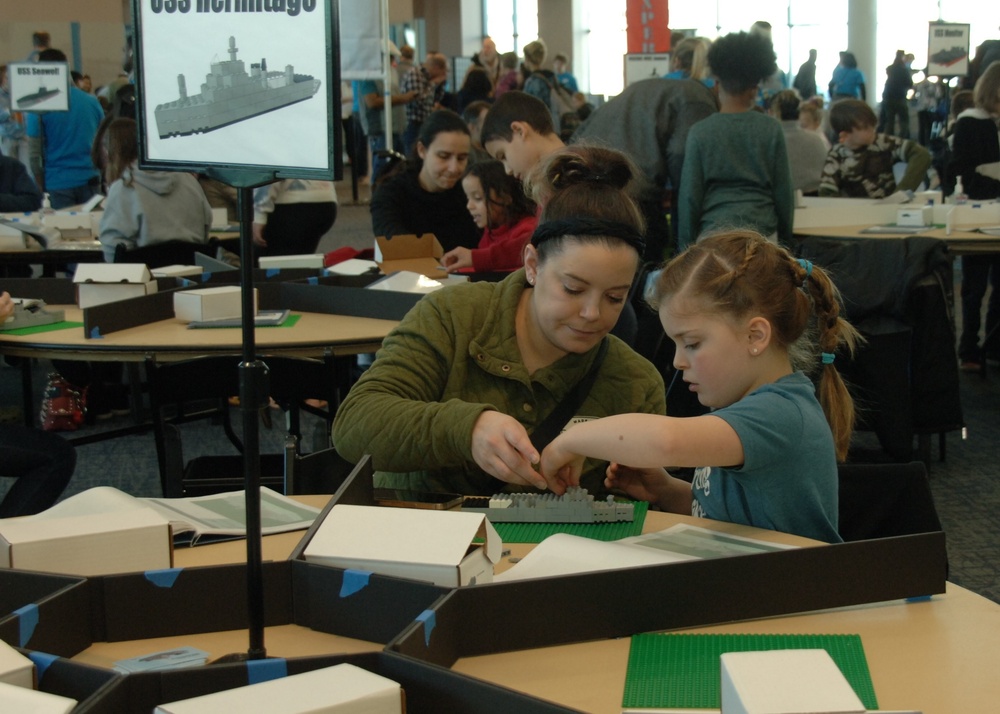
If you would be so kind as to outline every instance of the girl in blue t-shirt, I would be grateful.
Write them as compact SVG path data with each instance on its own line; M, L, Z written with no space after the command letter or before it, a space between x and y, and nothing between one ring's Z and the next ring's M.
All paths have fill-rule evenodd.
M652 302L676 348L674 366L702 404L714 410L707 415L683 418L636 414L614 416L575 425L552 442L541 455L541 471L556 494L577 483L584 456L611 461L605 484L670 511L776 530L838 543L837 461L845 458L854 419L853 403L832 361L841 344L852 352L859 335L840 315L839 294L825 272L750 231L734 231L707 237L668 263L658 279ZM669 475L663 467L698 467L692 484ZM822 368L817 388L801 368L812 365Z

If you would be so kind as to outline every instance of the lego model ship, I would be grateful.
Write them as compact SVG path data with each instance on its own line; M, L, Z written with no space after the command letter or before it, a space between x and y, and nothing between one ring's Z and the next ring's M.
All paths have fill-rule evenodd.
M41 86L36 92L22 96L17 101L17 110L26 109L57 95L60 93L60 89L51 89Z
M250 74L246 72L243 61L238 60L235 37L229 37L229 60L213 62L198 95L188 96L184 74L178 76L179 99L156 106L154 113L160 138L206 132L228 125L311 98L319 89L321 82L310 75L295 74L291 65L286 65L284 72L267 72L266 60L250 65Z

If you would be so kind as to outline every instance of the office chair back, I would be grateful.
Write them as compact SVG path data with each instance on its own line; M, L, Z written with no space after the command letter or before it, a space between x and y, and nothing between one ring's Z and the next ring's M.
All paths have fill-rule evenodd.
M926 466L921 460L908 463L862 464L842 464L838 467L840 488L839 509L839 531L844 541L850 541L915 534L942 530L929 485Z

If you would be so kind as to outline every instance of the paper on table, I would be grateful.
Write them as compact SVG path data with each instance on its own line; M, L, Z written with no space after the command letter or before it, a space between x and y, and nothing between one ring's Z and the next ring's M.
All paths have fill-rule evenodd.
M603 542L566 534L557 534L545 539L518 563L506 571L495 576L493 581L498 582L617 569L684 561L776 551L795 547L727 534L686 524L678 524L660 532L642 535L611 542Z

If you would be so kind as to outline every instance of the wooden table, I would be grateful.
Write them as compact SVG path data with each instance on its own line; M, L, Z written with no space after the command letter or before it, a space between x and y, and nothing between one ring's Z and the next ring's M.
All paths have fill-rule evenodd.
M161 361L172 361L208 355L239 354L241 349L241 329L188 329L186 322L172 318L108 334L96 340L85 336L82 328L73 328L22 336L0 333L0 353L36 358L139 362L152 358ZM255 333L258 354L309 357L358 354L377 350L385 336L396 325L396 321L316 313L294 313L302 316L293 327L258 328ZM82 310L72 305L52 305L53 309L65 310L65 321L82 322Z
M994 669L1000 658L1000 606L949 582L946 594L917 602L890 602L685 630L689 633L860 634L880 708L919 710L927 714L994 712L1000 690ZM630 639L623 638L489 655L459 660L453 670L586 712L620 713ZM245 631L128 643L97 643L74 659L104 666L118 659L179 645L192 645L216 654L245 649ZM369 650L378 646L319 633L291 625L266 630L268 654L295 655ZM791 535L691 517L652 512L647 517L643 532L654 532L678 523L689 523L729 533L792 545L809 545L815 542ZM231 542L175 551L176 565L187 566L234 562L244 558L245 543ZM286 558L301 537L299 532L264 538L264 558ZM505 544L512 552L498 566L498 572L510 566L509 557L522 557L532 548L531 544ZM489 617L517 617L517 610L533 604L512 601L509 612L492 612ZM627 606L629 593L622 593L622 603L608 603L608 607ZM320 507L326 497L301 497ZM734 597L739 597L738 583L721 584L732 589Z
M793 229L797 238L812 236L849 240L891 240L910 237L928 237L943 240L948 246L949 252L957 255L966 254L979 254L1000 252L1000 236L989 235L976 231L977 226L958 226L949 233L946 229L930 227L917 233L867 233L863 230L870 228L870 224L864 225L824 226Z

